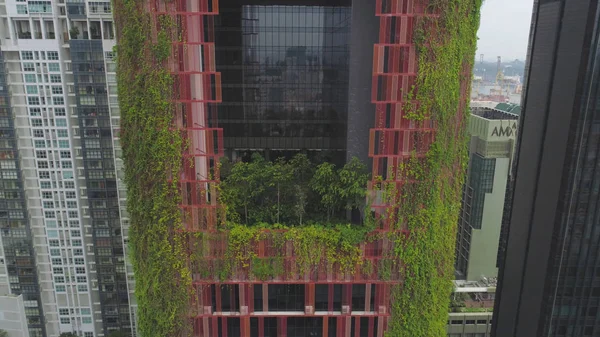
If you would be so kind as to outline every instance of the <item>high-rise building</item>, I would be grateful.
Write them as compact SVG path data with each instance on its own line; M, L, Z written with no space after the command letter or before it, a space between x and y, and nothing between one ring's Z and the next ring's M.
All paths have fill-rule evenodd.
M506 252L500 271L497 302L494 311L493 336L529 337L534 336L596 336L600 334L598 303L600 299L600 271L598 267L600 228L597 215L599 196L598 148L600 144L600 118L597 112L600 94L596 79L600 74L598 55L599 47L600 9L597 1L563 1L536 1L534 7L517 154L514 186Z
M0 318L0 330L7 332L9 337L24 337L29 336L29 330L24 308L23 295L0 295L0 311L4 314Z
M114 330L130 333L132 323L121 224L126 225L126 214L120 208L115 153L119 151L117 137L113 129L118 127L118 108L116 96L116 79L113 47L116 42L110 1L0 1L0 128L2 135L0 146L0 163L2 178L0 188L1 272L6 271L7 278L0 278L13 294L22 294L30 336L57 336L61 333L71 332L83 337L105 336Z
M114 9L119 43L117 52L121 135L130 226L128 235L135 274L138 330L146 336L280 336L381 337L385 333L395 336L445 336L453 274L454 241L465 165L468 98L481 0L460 0L446 3L423 0L195 0L155 1L117 0ZM331 210L323 205L320 223L249 223L247 214L264 210L244 207L246 223L222 216L238 206L223 199L219 160L225 156L246 161L257 151L269 161L303 152L314 163L331 162L340 165L355 155L373 166L363 224L326 226ZM240 181L249 189L238 198L244 199L263 188ZM303 212L303 200L294 206Z
M494 278L498 275L496 263L505 201L505 194L510 174L515 146L515 141L517 132L518 116L495 109L480 107L472 107L468 130L471 138L470 143L469 165L465 185L463 189L463 196L461 212L459 219L456 250L456 266L457 278L472 281L478 281L483 277Z

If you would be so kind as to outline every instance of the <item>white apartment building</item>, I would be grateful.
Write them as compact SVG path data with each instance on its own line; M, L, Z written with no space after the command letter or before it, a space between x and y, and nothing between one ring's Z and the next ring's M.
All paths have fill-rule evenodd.
M115 34L110 1L66 1L0 0L0 174L2 178L0 191L0 287L8 288L13 295L22 294L30 337L57 337L60 333L73 332L82 337L107 336L114 331L133 333L135 320L130 305L133 280L125 258L127 219L124 188L118 176L120 166L118 134L119 118L114 57Z

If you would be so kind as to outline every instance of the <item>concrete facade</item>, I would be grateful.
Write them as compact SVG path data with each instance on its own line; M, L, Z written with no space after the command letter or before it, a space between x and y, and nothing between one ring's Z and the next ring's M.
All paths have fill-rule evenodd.
M517 131L518 116L485 107L472 107L472 114L470 118L469 131L471 136L468 174L464 186L462 207L457 238L456 254L457 258L456 263L457 278L472 281L478 281L483 277L492 278L497 276L497 258L507 184L513 159L515 142Z
M475 312L473 313L450 313L449 315L447 329L447 337L490 337L492 322L493 312Z
M0 165L3 169L0 210L0 290L5 285L13 295L22 294L30 337L56 337L62 333L72 332L82 337L104 336L113 331L135 331L134 318L130 313L129 291L132 280L125 261L127 215L124 210L124 193L119 193L118 170L121 164L117 157L120 153L117 135L119 122L114 55L113 50L116 42L110 1L38 1L0 0L0 119L11 118L9 123L1 121ZM6 260L6 274L2 268Z
M17 296L13 295L0 296L0 330L8 331L8 337L30 337L27 325L27 319L25 313L24 304L22 295Z

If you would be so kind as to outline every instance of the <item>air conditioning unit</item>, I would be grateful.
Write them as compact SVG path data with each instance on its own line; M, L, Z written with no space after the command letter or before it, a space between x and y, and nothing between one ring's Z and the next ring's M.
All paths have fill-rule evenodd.
M378 311L379 314L382 315L386 314L386 306L379 306Z
M204 306L204 314L208 315L212 314L212 306Z
M314 314L314 307L312 306L305 306L305 314L310 315Z
M350 306L348 305L342 305L342 308L341 313L344 314L350 314Z
M240 314L243 315L247 315L248 313L248 306L240 306Z

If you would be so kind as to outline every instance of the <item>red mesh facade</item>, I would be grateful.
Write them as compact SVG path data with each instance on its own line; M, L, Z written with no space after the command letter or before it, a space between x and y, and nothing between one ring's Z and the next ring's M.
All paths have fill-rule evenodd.
M376 13L380 18L379 42L374 46L372 90L372 102L376 105L375 127L371 129L369 139L369 155L373 160L373 194L375 198L374 207L380 220L381 229L386 230L394 229L405 230L404 226L397 224L397 208L404 185L416 183L406 177L399 168L413 158L424 158L435 138L436 124L428 118L420 121L415 121L405 118L408 112L418 107L419 102L414 99L419 89L416 85L417 71L417 48L414 42L415 28L423 17L435 17L435 14L425 13L429 0L377 0ZM397 192L382 196L390 187Z
M162 15L170 16L177 26L178 38L174 42L168 66L173 75L174 128L184 137L182 167L178 181L181 194L180 208L185 232L190 232L188 250L194 297L190 300L190 320L192 336L204 337L239 336L245 337L268 336L287 337L290 324L297 325L300 319L309 319L312 334L316 328L320 333L312 336L345 337L383 337L390 316L391 288L401 282L399 261L392 262L394 243L384 235L391 230L404 230L395 226L395 218L382 216L393 207L394 201L382 202L379 197L373 206L380 216L381 224L373 240L360 246L362 263L356 266L353 273L342 273L338 265L323 262L303 272L299 270L293 244L289 241L278 247L267 230L262 240L252 243L248 256L255 255L246 265L235 268L226 280L220 282L218 273L224 267L229 233L217 231L221 213L217 201L217 186L219 182L218 160L223 154L223 130L218 128L216 107L222 99L220 74L216 71L213 26L214 15L218 15L218 0L151 0L149 4L158 24ZM369 156L373 158L373 187L391 184L397 192L406 184L414 183L397 172L398 165L412 157L424 157L435 137L435 124L429 120L414 122L404 118L407 106L419 104L408 96L416 82L417 68L416 48L413 42L414 27L426 8L422 0L375 0L380 21L379 41L374 47L372 87L372 102L376 105L375 124L369 135ZM295 310L283 310L269 298L272 290L285 285L300 287L303 298L295 299L303 304ZM251 275L252 262L274 258L281 269L280 275L266 280L259 280Z

